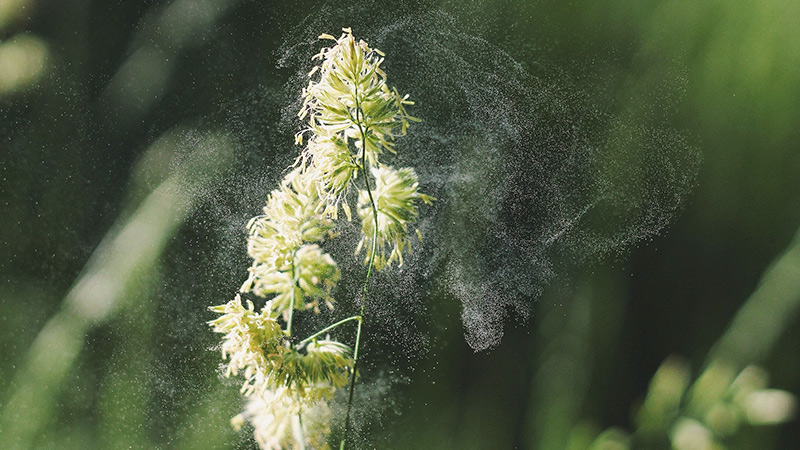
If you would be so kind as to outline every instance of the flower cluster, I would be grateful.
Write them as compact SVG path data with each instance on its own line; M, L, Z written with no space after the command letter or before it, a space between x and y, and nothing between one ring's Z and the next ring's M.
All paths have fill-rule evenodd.
M253 218L249 223L248 253L253 259L249 277L241 288L241 292L252 292L259 296L276 295L272 300L273 310L281 312L286 320L293 309L303 309L316 308L320 299L330 305L332 301L329 292L339 277L339 271L333 259L322 251L316 243L324 241L329 236L333 223L318 211L319 199L316 186L317 182L309 173L297 168L286 175L280 186L269 195L263 215Z
M342 320L299 342L291 336L294 311L318 311L321 304L333 309L332 292L341 275L335 260L322 249L326 241L334 237L333 231L340 209L352 220L348 198L359 175L363 181L363 189L357 189L358 216L362 222L362 237L356 252L369 248L365 264L379 270L395 263L402 264L402 253L409 248L408 227L418 218L417 200L430 204L434 199L419 192L417 175L412 168L395 169L378 161L384 149L394 154L394 138L405 133L410 121L418 120L408 115L404 107L413 103L386 84L386 76L381 67L384 54L353 37L350 29L344 28L340 39L323 33L322 38L336 41L313 58L320 61L308 75L311 79L302 94L303 104L299 116L307 125L296 135L296 143L305 147L278 187L269 194L263 214L249 220L247 248L253 262L241 292L269 299L259 311L250 300L245 308L240 295L226 304L210 308L222 316L208 323L223 336L221 347L223 359L227 359L225 376L243 376L242 393L250 399L244 412L233 419L234 426L241 426L246 419L253 425L257 442L264 449L293 448L327 448L330 414L327 403L337 388L353 383L359 338L354 352L345 344L320 335L346 322L358 320L359 337L364 314Z

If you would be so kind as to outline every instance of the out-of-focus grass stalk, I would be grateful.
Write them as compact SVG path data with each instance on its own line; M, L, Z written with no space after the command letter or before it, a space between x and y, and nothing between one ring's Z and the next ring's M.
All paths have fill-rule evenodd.
M621 290L618 276L612 271L601 270L596 274L585 280L572 298L561 308L553 307L540 325L541 334L537 338L538 345L544 347L537 361L533 363L537 370L533 377L523 439L526 447L544 450L562 450L570 447L571 431L583 416L586 405L589 383L594 377L605 378L609 375L595 362L614 351L618 337L625 297ZM562 301L556 296L549 296L546 301Z
M727 330L714 346L709 354L707 362L723 361L741 368L752 363L757 363L767 357L781 335L791 324L796 323L798 313L800 309L800 229L788 247L768 268L762 277L756 290L739 310Z
M231 421L230 412L241 408L240 400L236 397L231 395L231 387L221 383L215 383L215 386L210 389L195 402L193 408L185 415L180 429L182 434L176 438L176 443L171 447L181 450L214 449L232 447L238 438L233 426L219 426Z
M129 291L135 292L137 297L135 301L125 301L128 306L119 310L112 324L114 335L114 350L111 355L110 366L114 368L114 374L107 374L102 378L100 398L98 407L99 417L98 432L96 436L98 448L114 449L131 448L150 448L154 446L148 436L147 418L149 401L150 377L147 372L153 365L156 357L153 353L155 316L157 309L156 292L161 280L159 264L155 263L136 278Z
M33 448L36 437L52 415L55 401L63 381L73 366L84 344L86 333L93 327L107 320L122 306L126 298L134 298L141 287L137 280L156 263L170 239L200 199L200 183L227 165L232 152L232 145L227 136L208 134L192 141L199 147L192 151L192 158L157 186L129 217L120 218L99 245L63 301L62 308L45 325L31 346L25 360L17 371L6 396L7 402L0 412L0 448L7 450ZM164 151L164 141L168 146L176 141L174 133L158 141L148 153Z
M563 448L566 441L569 430L579 417L590 370L588 357L591 314L591 295L585 285L570 301L570 305L560 308L553 307L540 325L545 338L540 340L545 346L535 367L538 367L534 376L530 403L531 411L528 418L528 443L532 448L549 449Z
M131 40L127 58L120 66L106 86L102 94L103 100L100 104L109 105L114 111L122 113L114 116L114 129L120 131L129 129L139 123L146 114L158 105L159 100L168 93L170 80L173 78L181 53L194 46L203 45L209 35L213 33L214 26L230 11L236 7L243 0L208 0L200 2L193 0L174 0L170 2L159 2L151 8L138 25L139 30Z

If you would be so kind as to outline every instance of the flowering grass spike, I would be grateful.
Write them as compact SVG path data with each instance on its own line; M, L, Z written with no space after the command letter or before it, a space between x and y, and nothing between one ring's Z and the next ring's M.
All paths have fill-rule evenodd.
M244 412L231 421L237 429L248 420L253 427L256 440L262 449L300 448L328 448L331 414L328 405L337 389L349 386L343 437L338 448L343 449L346 444L369 280L373 269L380 270L403 263L403 253L410 250L409 227L418 219L417 201L431 204L435 199L419 192L418 177L412 168L396 169L379 161L385 149L395 154L395 138L405 134L410 122L419 120L407 114L405 107L414 103L387 85L383 69L384 54L353 37L351 30L345 27L339 39L325 33L319 38L336 41L313 57L318 62L309 73L310 81L302 93L303 104L298 116L306 125L296 136L296 144L305 146L277 189L270 192L262 214L248 222L247 251L253 260L248 277L234 300L210 309L222 315L209 323L216 332L224 334L220 347L227 377L243 375L242 392L249 400ZM355 252L366 251L365 264L367 269L360 301L360 314L339 321L299 341L292 333L294 311L318 312L321 305L334 308L332 293L341 275L334 258L324 251L325 242L335 237L334 230L340 209L352 220L350 203L356 196L358 217L362 223L362 235ZM353 348L330 337L330 332L348 322L358 322ZM268 299L259 310L251 300L244 307L241 295L252 295Z

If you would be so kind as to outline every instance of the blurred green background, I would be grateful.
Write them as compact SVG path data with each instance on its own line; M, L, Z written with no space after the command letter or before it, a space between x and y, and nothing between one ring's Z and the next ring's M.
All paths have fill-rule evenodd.
M0 448L256 448L248 432L234 433L227 422L240 408L236 384L220 382L205 306L224 302L241 282L247 262L241 229L289 161L294 124L280 123L280 111L295 99L281 96L293 69L278 68L279 47L300 22L318 9L317 1L145 0L113 1L0 0L0 381ZM404 369L405 381L391 391L392 410L367 425L368 449L578 449L581 433L591 436L611 426L632 431L652 377L665 359L676 354L696 377L707 363L721 356L739 369L756 362L770 374L770 386L800 394L800 285L800 144L800 3L791 0L741 1L497 1L409 2L411 8L443 10L469 32L504 50L531 71L541 64L560 68L610 113L685 132L704 155L698 179L682 210L663 233L625 253L563 273L545 291L527 322L509 320L500 346L477 354L464 342L458 301L434 288L430 297L430 351ZM800 445L800 425L796 419L782 426L744 427L724 442L728 449L793 449ZM261 180L245 190L224 181L238 177ZM679 85L680 97L662 92L664 84ZM668 448L667 442L647 442L642 448ZM208 230L229 230L223 237Z

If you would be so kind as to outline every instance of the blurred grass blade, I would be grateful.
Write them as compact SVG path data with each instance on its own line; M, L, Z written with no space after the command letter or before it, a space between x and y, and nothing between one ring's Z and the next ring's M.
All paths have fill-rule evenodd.
M115 370L103 377L99 387L98 418L95 436L96 447L104 449L151 448L155 446L151 439L150 427L142 426L148 423L152 370L157 357L152 350L158 343L158 292L162 283L161 264L153 264L144 275L139 276L129 291L137 295L136 301L126 301L126 307L119 310L111 324L118 340L110 357L110 365Z
M213 32L215 24L243 0L207 0L200 2L193 0L174 0L168 4L154 6L139 26L140 30L132 40L128 58L122 64L107 85L103 94L104 100L102 104L110 105L109 117L113 117L115 127L121 130L137 125L147 113L152 110L169 90L169 84L173 77L182 53L192 46L202 45Z
M566 308L552 309L541 324L542 338L544 347L539 361L535 363L536 372L533 378L527 423L527 443L529 447L547 450L565 448L569 431L579 418L585 397L590 371L590 363L592 300L591 284L587 281L571 300Z
M772 263L763 276L756 290L739 310L728 329L717 342L710 353L708 363L719 360L742 367L759 362L767 356L781 335L791 324L796 322L797 314L800 307L800 231L799 229L788 249Z
M61 310L48 321L33 343L24 362L17 371L6 395L7 402L0 413L0 449L31 449L37 436L49 419L62 383L82 349L87 331L112 316L123 304L124 299L136 295L141 285L135 281L157 262L168 242L200 199L202 183L226 166L232 153L232 144L227 136L208 134L189 140L189 145L196 146L185 164L179 167L152 191L130 217L119 219L99 245L64 300ZM175 148L165 149L164 142L175 142L176 131L157 142L148 152L175 151Z

